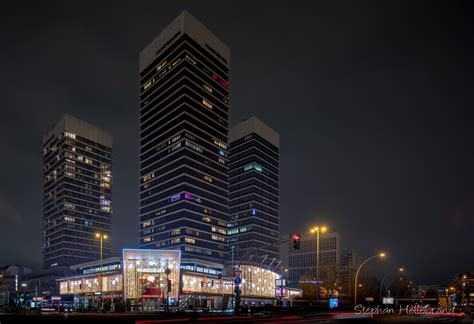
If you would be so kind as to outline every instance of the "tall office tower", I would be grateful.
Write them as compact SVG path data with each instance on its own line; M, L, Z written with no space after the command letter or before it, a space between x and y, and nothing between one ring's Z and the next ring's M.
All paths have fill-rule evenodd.
M306 238L301 240L301 247L298 251L294 249L291 241L288 245L289 249L289 260L288 264L289 278L291 282L296 283L300 280L319 280L323 281L323 285L327 284L332 286L341 282L339 277L341 262L341 237L338 232L321 234L320 238L319 261L319 278L317 274L317 245L316 236Z
M103 244L103 258L110 256L110 248L111 220L112 137L109 133L95 126L66 114L45 134L43 141L44 184L43 189L43 265L45 269L67 266L78 263L96 260L100 258L100 243L96 237L97 232L108 235L108 239Z
M228 232L230 251L238 260L246 255L253 256L253 260L257 261L256 256L260 257L258 262L264 262L277 266L279 254L279 134L255 117L252 117L229 129L229 136L230 148L229 157L230 161L229 168L229 213L230 219Z
M181 249L183 257L221 262L227 258L226 226L228 221L228 165L228 134L229 50L220 40L185 10L140 53L140 244L141 248Z

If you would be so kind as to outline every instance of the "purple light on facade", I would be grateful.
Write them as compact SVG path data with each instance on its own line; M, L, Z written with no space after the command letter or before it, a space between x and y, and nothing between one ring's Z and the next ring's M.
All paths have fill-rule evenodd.
M188 193L185 193L184 195L184 199L193 201L197 199L192 195Z

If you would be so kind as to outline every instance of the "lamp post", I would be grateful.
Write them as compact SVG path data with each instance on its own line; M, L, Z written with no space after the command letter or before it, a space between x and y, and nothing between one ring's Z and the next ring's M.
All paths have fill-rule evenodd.
M382 300L382 292L384 283L387 278L395 272L392 271L390 272L388 272L383 278L380 285L379 299ZM406 270L402 267L400 267L399 269L398 267L398 272L401 273L405 271Z
M171 274L171 271L168 266L164 271L166 275L167 284L166 285L167 295L165 307L165 311L168 312L169 312L169 294L171 290L171 284L169 280L169 274Z
M320 249L320 235L321 231L323 233L327 231L327 227L323 226L315 226L317 227L313 227L310 231L312 234L316 233L316 281L319 281L319 269ZM317 290L316 297L318 301L319 299L319 293L320 293L319 289L319 285L317 282Z
M102 297L102 270L103 248L103 240L105 240L109 237L105 234L101 233L96 233L96 238L99 238L100 240L100 263L99 276L100 300L100 308L102 309L103 298Z
M360 271L365 264L371 260L378 257L384 258L386 254L384 253L379 253L368 258L359 266L356 272L354 287L354 305L358 304L357 303L357 296L358 280L358 276Z

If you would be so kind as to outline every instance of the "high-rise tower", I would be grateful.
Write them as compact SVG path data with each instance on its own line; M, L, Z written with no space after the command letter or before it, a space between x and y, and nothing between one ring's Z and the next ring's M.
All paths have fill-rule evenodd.
M229 50L218 38L185 10L140 53L140 225L140 247L145 248L162 248L181 249L184 257L196 257L214 261L223 261L226 257L227 212L228 204L228 175L228 132Z
M278 243L279 237L279 134L254 116L229 129L230 152L229 157L230 161L229 168L229 212L230 220L228 232L231 251L236 258L240 258L250 249L255 249L254 253L250 250L247 255L259 255L262 259L276 265L275 260L279 258L279 247Z
M47 269L100 259L100 245L95 235L99 232L108 236L108 240L104 241L103 258L110 256L110 245L112 205L111 190L112 168L112 137L108 132L72 116L65 114L60 119L43 137L43 160L44 170L43 199L43 267Z

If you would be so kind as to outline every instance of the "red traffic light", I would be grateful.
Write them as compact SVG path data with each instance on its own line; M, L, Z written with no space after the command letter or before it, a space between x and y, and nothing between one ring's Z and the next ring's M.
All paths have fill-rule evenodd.
M300 248L300 238L301 240L300 234L295 233L295 234L292 235L293 248L297 250L301 249Z

